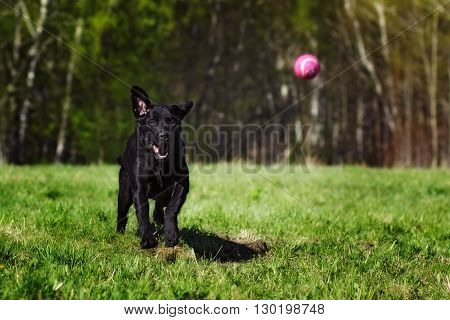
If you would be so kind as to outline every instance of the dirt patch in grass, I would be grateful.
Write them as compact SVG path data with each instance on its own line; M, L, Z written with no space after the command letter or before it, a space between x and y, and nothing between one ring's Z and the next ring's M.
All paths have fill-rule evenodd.
M193 252L188 248L184 246L177 245L177 246L173 248L161 246L157 248L156 249L156 257L161 260L168 263L174 263L179 259L191 259L195 260L195 256Z

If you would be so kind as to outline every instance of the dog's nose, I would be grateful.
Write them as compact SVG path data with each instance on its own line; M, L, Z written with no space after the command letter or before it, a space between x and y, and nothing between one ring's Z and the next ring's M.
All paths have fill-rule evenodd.
M167 140L168 138L168 134L164 132L160 132L162 133L159 133L159 138L162 142L162 140Z

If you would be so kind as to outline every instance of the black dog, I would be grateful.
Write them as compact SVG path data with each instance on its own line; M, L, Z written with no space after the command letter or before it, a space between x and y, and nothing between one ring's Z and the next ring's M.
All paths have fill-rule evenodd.
M189 173L184 154L184 143L181 137L181 121L187 114L193 106L192 102L176 105L165 105L153 104L144 90L136 85L131 88L131 102L136 121L136 130L129 138L125 152L118 159L120 166L118 204L117 232L123 233L126 227L128 211L132 203L134 203L139 223L139 231L141 239L141 247L145 249L157 246L155 225L149 220L149 198L155 200L155 205L153 215L155 224L164 225L165 239L166 245L172 247L178 243L179 233L177 222L177 216L184 202L189 191Z

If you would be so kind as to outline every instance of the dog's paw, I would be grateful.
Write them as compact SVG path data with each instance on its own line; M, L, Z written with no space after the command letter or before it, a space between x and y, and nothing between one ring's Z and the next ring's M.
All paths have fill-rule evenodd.
M116 229L116 232L122 234L125 232L125 226L120 226L118 225Z
M150 237L146 237L141 239L141 244L140 244L142 249L146 249L155 248L158 244L157 240L152 236Z
M165 243L167 247L173 247L177 245L178 243L179 237L178 232L170 232L165 235Z
M165 243L167 247L175 247L178 243L178 239L166 239Z

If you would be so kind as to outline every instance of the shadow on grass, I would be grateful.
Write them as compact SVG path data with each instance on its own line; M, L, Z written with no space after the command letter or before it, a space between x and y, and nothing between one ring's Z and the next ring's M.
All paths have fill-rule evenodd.
M185 228L180 230L181 238L184 243L193 249L196 256L196 258L201 258L213 261L226 262L240 262L247 261L265 253L268 249L267 244L263 241L259 240L253 241L248 241L241 239L232 240L225 236L220 236L212 233L208 233L194 228Z

